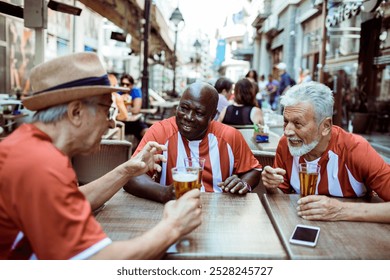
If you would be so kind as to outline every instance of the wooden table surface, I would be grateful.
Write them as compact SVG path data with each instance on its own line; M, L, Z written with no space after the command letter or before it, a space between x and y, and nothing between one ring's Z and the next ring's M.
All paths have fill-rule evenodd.
M165 258L170 259L286 259L287 255L256 193L241 196L221 193L201 193L202 207L202 225L195 230L169 249ZM123 240L136 237L140 235L157 224L161 219L163 211L163 204L147 200L133 196L123 191L119 191L95 217L112 240Z
M332 222L310 221L305 220L299 217L296 210L299 195L275 194L264 194L263 202L288 254L291 259L334 259L338 260L345 259L390 259L390 224L355 222L346 222L342 221ZM321 230L317 245L314 248L290 244L289 239L294 229L297 224L319 226Z

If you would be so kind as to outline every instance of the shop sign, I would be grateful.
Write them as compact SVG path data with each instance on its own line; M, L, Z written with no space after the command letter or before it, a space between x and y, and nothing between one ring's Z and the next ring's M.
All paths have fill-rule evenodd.
M326 19L326 26L327 28L336 26L340 23L359 14L361 10L362 2L349 2L332 9L328 14L327 18Z

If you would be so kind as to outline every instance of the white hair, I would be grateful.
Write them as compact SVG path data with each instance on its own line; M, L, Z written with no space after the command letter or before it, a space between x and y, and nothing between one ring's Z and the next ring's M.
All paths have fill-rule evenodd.
M294 86L287 90L285 94L281 96L280 104L285 107L289 106L293 106L299 103L308 103L312 105L314 109L317 124L327 117L332 117L333 113L334 99L333 94L329 87L317 82L311 81L300 84Z
M65 103L37 111L33 116L32 118L32 122L53 123L59 121L65 117L67 113L68 109L68 103ZM100 96L95 96L85 99L81 101L86 104L90 109L91 107L91 112L95 113L96 111L96 104L99 100Z

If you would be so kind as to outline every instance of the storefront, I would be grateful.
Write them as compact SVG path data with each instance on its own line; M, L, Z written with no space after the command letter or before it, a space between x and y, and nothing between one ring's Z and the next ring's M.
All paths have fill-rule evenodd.
M383 64L386 59L377 59L377 65L375 65L375 59L379 54L381 27L384 20L383 4L378 8L380 1L351 1L345 2L337 1L329 1L326 21L327 35L325 75L325 83L335 92L335 108L334 123L345 128L352 123L354 127L354 132L369 133L378 129L378 99L380 95L382 83L385 90L386 83L381 76L387 77L387 73L380 73L385 68ZM387 86L387 96L389 91Z

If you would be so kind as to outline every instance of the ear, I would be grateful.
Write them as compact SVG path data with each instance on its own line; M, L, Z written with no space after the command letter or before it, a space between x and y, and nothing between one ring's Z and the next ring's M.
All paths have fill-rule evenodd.
M215 117L218 111L217 110L216 108L213 114L212 113L211 120L210 121L214 120Z
M332 123L332 119L331 117L327 117L327 119L326 117L322 123L323 130L322 131L322 135L325 136L331 133L331 129L333 124Z
M69 120L72 124L76 126L80 126L82 123L82 117L86 109L86 106L80 101L73 101L68 104L68 110L67 115Z

